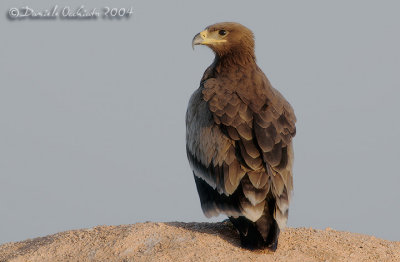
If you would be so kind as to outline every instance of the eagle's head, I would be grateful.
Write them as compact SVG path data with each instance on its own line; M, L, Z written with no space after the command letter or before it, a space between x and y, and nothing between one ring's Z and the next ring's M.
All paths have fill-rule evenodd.
M205 45L211 48L217 55L221 57L226 55L239 53L244 54L254 55L254 36L251 30L242 25L238 23L232 22L223 22L208 26L205 30L195 35L192 42L192 46L194 49L194 45Z

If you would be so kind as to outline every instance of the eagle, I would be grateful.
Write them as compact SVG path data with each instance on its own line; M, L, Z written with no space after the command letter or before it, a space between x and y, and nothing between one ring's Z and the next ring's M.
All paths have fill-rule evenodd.
M292 169L294 156L292 142L296 132L294 110L279 91L273 88L271 84L256 62L254 36L251 30L238 23L224 22L209 26L203 31L195 35L192 41L192 48L196 45L206 45L215 53L214 62L206 69L200 81L200 85L190 98L186 114L186 151L199 196L202 210L206 217L210 217L225 213L239 234L243 248L276 250L280 231L286 227L289 204L293 187L293 178Z

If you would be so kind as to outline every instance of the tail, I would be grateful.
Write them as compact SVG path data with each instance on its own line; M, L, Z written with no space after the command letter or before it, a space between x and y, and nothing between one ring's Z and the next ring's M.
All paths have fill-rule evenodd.
M272 251L276 251L278 244L278 239L280 231L278 224L274 218L275 201L274 198L269 198L269 201L266 203L263 215L255 222L253 222L245 217L244 216L240 216L236 218L230 216L229 218L232 223L239 232L242 246L248 249L264 249L266 248Z

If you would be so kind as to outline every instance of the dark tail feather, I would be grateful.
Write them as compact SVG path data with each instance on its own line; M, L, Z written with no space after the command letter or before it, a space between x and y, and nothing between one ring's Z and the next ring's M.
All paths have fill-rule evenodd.
M275 207L275 202L273 198L270 198L265 207L264 213L255 223L242 216L236 218L232 217L229 217L230 220L239 232L242 246L249 249L262 249L267 248L272 251L276 250L278 243L278 239L280 231L279 227L276 221L273 216L273 211Z
M278 226L274 218L271 224L265 224L264 221L259 220L265 220L264 216L257 221L253 222L244 217L240 217L236 218L230 217L229 218L232 223L237 229L239 231L242 247L249 249L262 249L267 248L272 251L276 250L278 243L278 238L280 231ZM267 236L264 239L263 235Z

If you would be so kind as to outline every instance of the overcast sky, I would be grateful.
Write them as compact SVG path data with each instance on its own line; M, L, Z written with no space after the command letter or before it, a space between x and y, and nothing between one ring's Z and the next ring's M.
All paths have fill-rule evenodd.
M294 194L288 225L294 227L330 228L368 234L391 240L400 240L400 174L398 165L400 158L400 21L398 1L268 1L152 1L2 0L0 8L0 243L41 236L66 230L105 225L129 224L146 221L220 221L226 217L207 220L202 213L194 181L186 158L184 118L189 97L198 85L203 72L213 59L212 52L205 47L190 49L193 36L210 24L223 21L236 21L244 24L255 32L258 63L276 89L281 91L294 108L298 121L295 140ZM6 15L10 8L28 6L37 10L49 9L55 5L74 8L84 4L88 9L105 7L134 8L133 15L129 19L65 20L31 20L9 21Z

